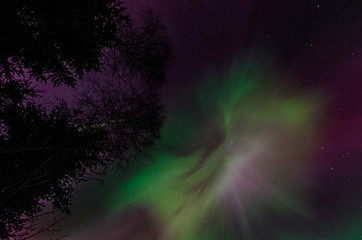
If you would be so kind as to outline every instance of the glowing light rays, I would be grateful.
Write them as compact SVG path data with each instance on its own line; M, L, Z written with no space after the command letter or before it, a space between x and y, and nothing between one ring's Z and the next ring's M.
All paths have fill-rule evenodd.
M284 217L295 216L306 218L308 212L298 198L306 189L304 178L308 175L304 154L311 145L311 133L316 128L315 116L317 110L311 96L292 96L283 94L281 89L264 79L267 71L250 70L255 66L250 62L244 68L232 70L228 78L215 82L206 81L208 92L199 95L208 97L199 98L201 111L210 121L190 129L191 125L187 118L171 118L164 130L162 139L154 155L155 161L129 178L114 197L115 211L120 211L130 205L138 205L149 208L155 221L162 227L164 234L172 239L211 239L219 234L205 234L213 229L226 237L231 222L237 229L231 235L236 238L242 236L249 236L249 226L253 224L262 224L271 221L273 213L277 213ZM192 150L174 152L173 149L181 148L186 145L193 145Z

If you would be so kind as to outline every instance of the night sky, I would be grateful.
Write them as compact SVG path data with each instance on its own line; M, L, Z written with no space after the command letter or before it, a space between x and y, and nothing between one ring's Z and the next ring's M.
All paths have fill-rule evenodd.
M151 159L145 159L131 165L123 172L115 171L108 175L103 186L95 181L78 185L72 208L73 215L55 227L63 231L43 234L32 239L49 239L68 233L67 239L148 239L192 240L227 239L254 239L301 240L308 239L349 240L362 239L362 2L358 0L298 0L294 1L230 0L225 1L207 0L182 1L160 0L151 1L124 1L134 20L147 7L152 8L166 26L174 48L175 56L168 72L168 83L164 90L162 100L167 112L167 118L158 143L153 147ZM78 93L65 87L46 94L42 101L52 102L55 95L70 99Z

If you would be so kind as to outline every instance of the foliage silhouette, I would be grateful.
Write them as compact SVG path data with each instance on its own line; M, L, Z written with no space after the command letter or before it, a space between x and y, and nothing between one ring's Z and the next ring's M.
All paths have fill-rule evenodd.
M61 83L74 86L75 82L74 75L83 76L84 71L90 71L98 68L103 48L108 47L115 44L118 32L118 27L129 20L121 1L107 0L97 0L91 1L87 0L77 1L66 0L58 1L26 0L6 0L0 2L0 74L9 78L15 74L22 74L27 73L32 77L42 81L50 80L57 85Z
M164 28L159 20L149 10L144 16L141 27L134 27L120 1L68 1L48 2L33 0L27 1L15 0L0 2L0 30L5 33L0 36L0 239L27 239L34 234L41 215L44 201L51 202L55 209L69 214L74 184L91 179L114 163L121 165L147 152L147 148L158 138L164 116L158 93L165 80L165 73L172 54L170 43ZM33 85L34 81L50 81L56 86L62 83L75 87L78 78L84 78L85 86L77 106L69 107L64 101L50 110L37 103L36 98L42 94Z

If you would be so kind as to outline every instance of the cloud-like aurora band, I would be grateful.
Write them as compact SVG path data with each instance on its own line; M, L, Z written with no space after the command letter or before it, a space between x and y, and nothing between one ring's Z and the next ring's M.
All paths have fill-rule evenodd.
M318 119L323 104L312 94L291 93L288 89L277 84L269 68L258 67L255 61L249 60L243 64L235 67L221 78L208 77L190 102L197 111L171 112L162 132L162 137L152 156L154 160L128 176L120 187L111 197L113 204L111 211L121 213L129 207L146 209L154 226L158 228L158 239L250 239L256 236L263 237L268 236L274 239L288 239L279 231L288 232L298 231L300 224L317 222L309 212L308 202L303 200L303 196L307 193L311 179L309 167L314 145L318 139L312 135L318 126Z

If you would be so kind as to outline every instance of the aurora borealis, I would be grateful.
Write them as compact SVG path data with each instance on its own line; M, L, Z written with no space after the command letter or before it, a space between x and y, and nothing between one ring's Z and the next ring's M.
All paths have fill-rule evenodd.
M219 90L214 92L208 91L199 97L200 112L205 120L193 126L188 125L193 119L187 119L187 114L179 113L185 117L171 117L164 129L162 140L154 156L155 162L131 176L114 196L115 207L114 211L120 211L124 208L134 205L139 205L147 208L156 224L161 226L161 236L167 236L171 239L219 239L226 235L230 239L252 236L253 226L286 219L312 220L305 205L300 199L307 189L305 178L308 174L308 152L313 144L312 133L317 126L316 108L313 104L313 97L285 96L272 96L273 87L263 82L264 75L252 70L254 64L249 64L241 69L234 69L224 81L218 82L223 86L211 88ZM188 139L184 142L180 142L180 137L173 134L175 128L179 128L184 134L181 139ZM172 149L180 148L189 150L176 154ZM188 128L188 133L182 130ZM143 185L147 181L147 188Z
M152 150L152 155L130 166L128 171L108 175L104 187L95 183L81 184L73 208L74 216L61 223L59 227L69 233L69 239L155 239L186 240L247 239L305 240L310 239L353 240L362 239L362 50L362 4L357 1L296 1L294 7L287 1L278 1L273 7L262 1L231 1L225 4L207 0L177 2L159 0L150 4L163 18L173 39L178 57L170 73L169 86L165 89L164 104L167 110L167 119L161 133L161 138ZM131 12L148 5L143 1L128 4ZM33 239L48 239L57 233L47 233Z

